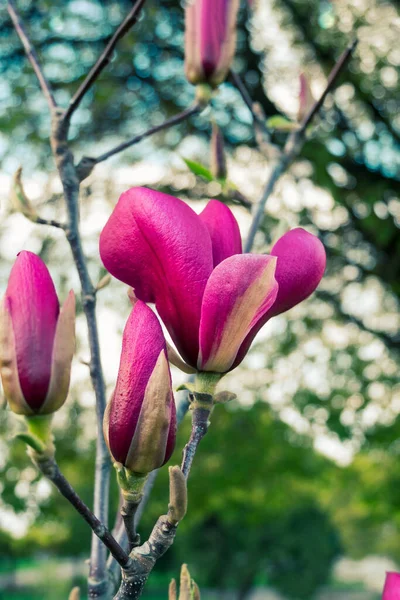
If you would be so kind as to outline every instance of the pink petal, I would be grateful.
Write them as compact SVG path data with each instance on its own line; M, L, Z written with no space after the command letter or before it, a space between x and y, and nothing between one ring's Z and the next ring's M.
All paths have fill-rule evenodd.
M317 237L300 228L296 228L283 235L273 247L271 255L278 257L275 276L279 286L277 297L273 305L254 326L241 347L233 366L236 367L244 358L255 336L264 324L272 317L288 310L312 294L318 285L324 273L326 262L325 248Z
M59 311L59 304L54 285L46 265L37 255L27 251L19 253L10 274L6 295L11 316L15 340L15 347L20 385L26 402L34 411L39 410L46 397L50 381L53 345Z
M141 301L137 301L131 312L124 330L120 364L116 386L110 408L108 438L110 450L115 460L124 464L128 453L139 417L147 385L160 354L166 347L164 336L159 322L156 316L149 307Z
M326 262L326 256L324 246L317 237L300 228L296 228L283 235L272 248L271 255L278 257L276 273L276 278L279 284L279 289L276 301L270 312L269 317L285 312L305 299L314 292L321 280L325 270Z
M207 227L211 238L213 253L213 259L214 267L230 256L242 253L242 245L239 227L235 218L231 210L224 204L216 200L210 200L205 208L199 215L200 218Z
M198 352L198 332L202 298L206 283L213 267L211 240L206 226L191 208L178 198L145 188L132 188L122 195L100 236L100 253L104 264L111 274L134 288L136 296L141 300L155 302L157 309L181 355L190 364L196 364Z
M388 572L386 575L386 579L384 588L383 593L382 600L400 600L400 574L395 572Z
M278 286L274 277L276 259L269 256L244 254L230 257L225 260L215 268L207 284L203 300L200 327L200 351L198 363L199 370L219 372L225 372L229 370L235 360L239 348L254 325L274 303L277 294Z

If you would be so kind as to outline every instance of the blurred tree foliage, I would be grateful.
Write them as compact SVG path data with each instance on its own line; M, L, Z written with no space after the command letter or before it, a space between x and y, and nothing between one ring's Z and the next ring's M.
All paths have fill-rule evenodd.
M398 68L400 64L398 2L356 1L260 0L253 19L247 6L241 8L236 65L253 99L261 104L267 116L286 113L294 117L298 70L305 70L317 87L354 34L360 39L357 53L327 103L300 159L285 177L285 188L268 207L256 250L265 252L279 230L279 220L317 230L328 251L328 270L320 291L291 318L277 321L274 338L260 339L248 361L226 382L250 404L256 396L259 401L250 411L235 406L216 410L211 431L202 444L190 482L190 516L182 524L176 544L160 565L167 569L189 560L194 577L200 584L236 588L243 597L254 582L268 579L291 597L308 598L327 577L331 563L340 550L360 558L367 552L385 553L400 561L399 428L400 389L398 373L400 270L399 138L400 134ZM72 132L77 156L98 154L189 106L195 94L183 75L183 11L178 1L149 2L143 19L119 45L112 61L74 116ZM17 2L61 104L66 103L132 4L126 0L68 0L55 6L48 0ZM6 557L30 555L42 550L71 556L89 548L90 533L74 512L42 483L28 462L22 445L8 443L14 427L6 414L0 423L2 507L29 518L29 534L16 540L1 532L1 548ZM0 159L5 173L13 173L21 162L27 173L54 170L48 144L49 121L46 105L4 10L0 15ZM221 126L233 167L240 166L247 178L240 191L247 195L269 163L258 151L248 112L232 84L227 82L213 101L211 110L130 150L95 169L94 176L114 165L137 163L143 156L156 162L179 150L190 135L204 143L194 159L202 162L210 134L210 116ZM88 503L92 494L94 416L76 401L64 413L57 426L58 454L62 469ZM158 184L158 188L195 200L212 195L206 183L177 183L176 169ZM166 506L166 472L162 473L143 525L144 533ZM321 437L335 445L329 454L340 461L339 446L356 456L350 465L340 468L314 452ZM47 237L41 242L42 254L55 264L64 262L64 250ZM190 539L199 529L204 533L200 546L194 550ZM301 569L304 574L301 590L290 577ZM115 311L116 300L104 290L105 303ZM274 134L271 141L279 146L284 140L283 134ZM89 215L90 184L83 199ZM64 271L58 277L64 289L69 278ZM91 246L86 250L93 264L98 260ZM187 423L180 435L180 449L187 434ZM112 516L118 503L114 486Z

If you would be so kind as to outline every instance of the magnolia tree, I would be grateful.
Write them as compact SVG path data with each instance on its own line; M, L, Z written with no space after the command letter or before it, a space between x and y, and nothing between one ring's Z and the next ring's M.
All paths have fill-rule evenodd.
M70 119L110 59L117 42L136 23L146 0L138 0L108 43L104 51L66 107L58 106L14 3L9 0L7 9L50 108L52 127L50 141L62 186L67 215L66 223L41 218L24 193L20 169L14 179L14 200L21 213L36 223L49 225L64 230L80 278L82 306L86 317L91 354L90 375L96 398L98 430L93 511L81 500L57 466L51 427L52 414L67 400L75 337L75 296L71 291L61 308L51 277L41 258L26 250L17 255L1 307L1 336L0 359L3 388L11 410L25 419L26 431L18 436L27 444L29 456L45 477L49 478L93 530L88 587L89 598L138 599L155 564L174 542L177 528L187 511L187 481L200 441L208 430L215 405L235 397L224 385L224 375L240 365L258 331L266 322L307 298L317 288L325 269L325 249L317 237L300 228L285 232L266 255L251 253L255 236L277 180L299 154L313 120L356 45L353 41L335 64L320 99L313 100L306 78L301 75L298 121L277 121L273 126L287 132L286 144L275 155L273 167L259 202L251 202L235 189L227 189L226 196L252 211L252 225L243 249L238 225L228 205L212 199L199 215L178 198L147 188L131 188L121 195L100 236L100 256L107 271L127 285L132 307L123 335L121 358L115 388L107 404L102 371L96 315L96 294L109 280L109 275L96 286L90 278L79 229L79 187L98 163L158 131L175 125L208 107L219 86L229 74L252 114L256 136L261 148L268 146L269 126L259 106L253 104L242 81L231 69L235 49L238 0L194 0L185 6L185 70L188 80L195 85L195 104L161 124L98 157L83 157L77 164L69 146ZM180 466L170 466L170 499L166 514L159 517L148 539L143 544L136 529L157 469L168 463L175 446L176 428L190 407L192 428ZM221 133L214 127L211 145L211 178L226 184L225 157ZM114 465L121 494L120 508L112 534L107 527L110 464ZM188 374L187 399L176 408L169 362ZM180 598L200 598L200 593L184 565L181 575ZM397 597L399 577L392 573L385 588L385 600ZM171 600L177 597L177 586L173 581L168 592ZM174 347L166 341L160 321L169 333ZM191 164L192 170L197 173L201 165ZM70 597L80 597L75 588ZM148 305L155 304L157 315Z

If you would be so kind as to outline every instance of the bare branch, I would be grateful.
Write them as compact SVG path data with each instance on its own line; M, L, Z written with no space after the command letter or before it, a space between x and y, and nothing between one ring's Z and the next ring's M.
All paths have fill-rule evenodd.
M269 137L269 132L264 119L262 119L255 108L252 100L247 89L239 75L231 69L230 76L232 81L237 88L241 95L243 100L251 113L254 123L262 132L266 139L270 138Z
M12 0L8 0L7 5L8 12L10 16L16 31L24 47L25 52L34 70L40 85L51 111L55 109L57 105L49 83L46 78L40 65L38 57L35 50L30 41L26 31Z
M74 507L90 526L95 534L106 546L122 568L129 567L131 560L129 556L117 542L110 532L92 512L78 495L61 472L57 463L53 458L30 451L31 458L42 474L52 481L59 491Z
M274 165L263 192L261 199L255 207L255 212L245 246L245 252L251 251L258 230L265 211L265 206L267 201L274 189L276 182L287 169L299 153L305 141L308 126L319 111L327 95L334 85L339 75L342 71L352 55L357 44L355 39L341 55L331 72L328 78L326 86L319 100L315 102L301 124L300 128L292 133L288 138L283 151L281 155Z
M119 40L132 28L139 18L140 12L146 0L137 0L137 1L129 13L113 35L103 52L78 89L71 100L64 117L66 121L69 121L72 115L80 104L83 98L104 69L108 65L111 60L112 53Z
M100 163L134 145L156 133L178 124L182 122L191 116L201 111L203 107L196 103L195 104L174 116L140 134L124 142L95 158L84 156L76 167L81 181L88 176L96 164Z

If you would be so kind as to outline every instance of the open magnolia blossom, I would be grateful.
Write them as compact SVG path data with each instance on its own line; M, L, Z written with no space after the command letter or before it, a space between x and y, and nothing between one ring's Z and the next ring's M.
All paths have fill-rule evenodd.
M0 307L0 368L4 392L11 408L14 412L28 416L36 414L47 414L52 413L62 406L66 399L69 388L71 365L75 347L75 297L71 290L60 312L57 295L49 272L43 261L32 252L22 251L18 255L10 274L8 286Z
M271 255L243 254L238 224L229 208L218 201L212 199L198 216L185 202L171 196L145 188L132 188L121 196L100 236L100 252L104 265L112 275L134 288L135 296L145 302L155 303L157 310L180 354L191 370L224 373L234 368L242 361L259 329L272 317L289 309L306 298L314 291L321 279L325 268L325 252L322 244L315 236L299 228L290 231L281 237L272 249Z
M384 588L383 593L382 600L400 600L400 573L392 572L388 572L386 575L386 579Z
M124 330L119 371L115 390L111 399L107 406L104 418L104 436L113 459L126 467L129 471L139 474L146 474L164 465L169 459L174 449L176 433L176 412L174 400L165 339L158 319L149 307L138 299L134 305Z
M188 0L185 9L185 72L188 79L192 84L206 83L214 87L218 86L226 77L229 71L235 51L236 41L236 23L239 6L239 0Z

